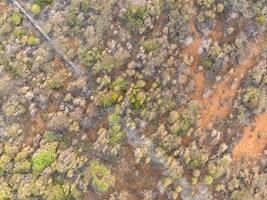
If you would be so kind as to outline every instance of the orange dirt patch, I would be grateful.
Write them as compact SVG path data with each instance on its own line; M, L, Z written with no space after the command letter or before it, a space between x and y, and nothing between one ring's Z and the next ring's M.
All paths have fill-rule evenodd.
M202 98L202 93L205 89L205 85L202 77L198 76L197 75L196 84L201 84L198 86L193 98L198 100L200 103L201 112L200 127L202 129L206 127L208 123L217 118L222 119L226 118L230 113L236 92L243 77L252 66L253 68L254 61L254 57L259 53L263 43L261 40L249 46L249 54L243 63L235 69L234 73L217 84L213 94L207 99ZM231 82L235 79L235 88L231 87ZM220 103L223 102L223 105Z
M267 120L267 112L257 116L255 120L255 123L249 126L244 128L243 133L244 131L244 135L240 142L236 145L234 149L232 154L233 160L238 160L243 157L254 157L260 155L266 146L267 144L267 128L266 124Z
M64 66L64 63L60 58L56 57L55 59L54 57L53 64L55 67L60 67Z
M191 21L190 28L194 35L194 42L192 43L187 47L182 50L182 54L193 56L194 59L192 65L191 63L190 76L191 74L193 79L194 77L196 87L195 89L195 93L192 97L192 99L196 99L195 96L200 96L205 84L205 79L203 73L199 73L195 72L200 59L199 51L199 47L200 47L202 42L202 38L200 34L196 29L196 28L193 21L192 23Z
M226 77L219 83L214 86L216 86L212 95L207 100L202 97L205 88L212 84L205 80L203 72L195 72L200 59L198 51L202 41L202 38L200 34L197 30L193 22L192 21L190 26L191 30L194 33L195 41L186 48L182 50L182 53L189 55L194 57L194 61L191 66L190 73L195 82L196 87L194 93L191 97L191 99L198 100L200 104L200 116L201 114L200 123L200 129L204 129L207 125L215 119L224 119L230 114L235 95L241 81L243 77L251 67L253 67L254 58L260 51L266 42L266 41L262 39L253 44L248 45L248 50L249 54L245 60L241 65L236 68L233 74ZM218 27L209 34L213 39L217 39L223 37ZM235 80L235 88L231 87L232 80Z
M159 176L160 178L161 174L160 168L155 169L149 164L144 163L140 164L136 164L135 162L135 158L134 153L129 145L128 147L127 145L127 149L124 149L125 160L124 161L117 164L112 170L115 175L116 173L116 179L115 184L117 189L118 187L120 191L131 191L128 198L130 200L137 200L142 198L138 195L135 195L137 190L138 191L145 190L149 190L157 187L158 178ZM138 174L133 173L134 171L138 171Z
M224 35L223 31L221 27L223 27L223 22L221 21L220 20L209 34L208 32L208 37L212 39L214 41L219 41L224 39Z
M47 129L47 125L45 121L44 121L42 116L45 114L56 112L58 109L57 105L51 104L50 104L48 108L44 110L38 112L35 117L28 121L28 122L25 126L25 130L27 130L28 136L25 142L25 143L30 145L31 144L33 139L35 135L44 133Z

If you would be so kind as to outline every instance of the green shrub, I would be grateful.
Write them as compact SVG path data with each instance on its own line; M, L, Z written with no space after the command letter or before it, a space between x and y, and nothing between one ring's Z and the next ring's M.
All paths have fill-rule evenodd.
M46 142L54 142L58 140L59 139L55 134L55 133L48 131L45 132L43 137Z
M109 188L110 187L114 185L115 181L115 177L111 175L111 173L109 169L98 161L95 160L90 163L91 172L92 176L92 182L91 182L93 187L100 192L107 192Z
M114 105L114 104L117 100L119 96L119 94L117 93L106 93L108 94L104 94L100 95L99 100L99 105L105 108L108 108Z
M46 199L48 200L65 200L67 195L64 190L62 186L59 184L55 184L57 185L49 186L48 190L47 188Z
M262 15L260 17L259 15L256 19L256 22L261 25L264 25L266 21L266 17Z
M6 154L3 154L0 158L0 176L4 174L7 170L7 167L8 165L11 161L11 157Z
M125 92L127 88L127 86L126 82L122 77L118 77L113 83L112 81L111 88L112 90L121 92Z
M218 161L218 165L222 167L226 168L231 164L232 160L230 156L225 156L223 157Z
M245 105L251 109L255 109L258 108L262 94L262 90L259 88L250 87L248 88L247 88L243 94L242 101Z
M190 129L192 125L191 118L189 116L183 115L182 116L180 120L180 130L179 132L183 134L184 133L185 133Z
M41 10L41 7L37 4L33 4L31 7L31 12L36 15L40 14Z
M20 161L22 162L17 162L15 165L15 167L14 172L16 173L23 174L21 173L26 173L30 170L31 166L31 162L27 161Z
M207 58L203 60L202 63L203 67L205 67L207 69L211 69L213 64L213 63L212 59L208 58Z
M117 144L121 143L121 142L125 137L126 136L125 132L121 131L115 131L109 136L108 141L107 145L112 147L117 145Z
M11 21L12 25L15 25L13 26L18 25L21 23L22 19L20 15L16 13L14 13L11 17Z
M139 110L144 107L144 102L146 97L145 97L143 93L141 93L141 90L137 88L135 89L134 89L130 96L130 102L134 110Z
M53 0L34 0L34 3L40 6L43 6L49 4L53 2Z
M120 119L120 115L115 113L116 114L111 114L109 117L109 122L111 125L118 124L119 123L121 118Z
M145 41L141 43L141 45L144 49L146 54L147 53L153 52L155 51L159 48L159 44L156 42L152 40L147 40L149 41Z
M56 157L56 146L52 144L46 147L46 149L42 149L41 151L36 154L33 155L32 160L32 168L34 173L41 173L44 169L48 167L55 161Z
M202 163L202 161L197 159L198 160L193 160L190 164L190 166L194 169L199 169L201 167Z
M57 90L63 87L64 85L64 83L66 79L66 72L63 70L58 71L57 73L53 74L53 77L47 81L49 88L53 90Z
M83 13L87 13L89 11L90 5L90 0L82 0L81 5L82 11Z
M96 52L85 49L82 49L80 54L79 55L80 58L83 64L87 66L89 68L93 66L97 61L101 60L102 54L101 56L101 52L102 51L98 50Z
M15 37L20 38L21 38L27 34L27 31L25 29L19 28L15 30L13 34L14 34Z
M5 180L3 183L0 183L0 200L11 200L12 194L12 190L9 186L7 182L6 184Z
M147 10L145 7L134 7L130 9L126 11L127 12L123 15L123 19L122 20L125 24L128 29L133 33L144 32L145 28L145 21L148 15Z
M30 36L28 39L27 44L30 46L34 46L38 44L39 43L39 39L33 36Z
M203 180L204 184L207 185L211 185L213 182L213 177L208 175L206 175Z

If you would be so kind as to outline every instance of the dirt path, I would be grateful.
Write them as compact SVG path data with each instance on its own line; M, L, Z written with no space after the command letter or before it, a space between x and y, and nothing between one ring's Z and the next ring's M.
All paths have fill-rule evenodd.
M244 128L244 135L240 142L236 145L234 149L232 154L233 160L238 160L242 158L243 157L254 157L261 154L267 144L267 128L266 124L267 120L267 112L257 116L255 120L255 123L250 125L250 126Z

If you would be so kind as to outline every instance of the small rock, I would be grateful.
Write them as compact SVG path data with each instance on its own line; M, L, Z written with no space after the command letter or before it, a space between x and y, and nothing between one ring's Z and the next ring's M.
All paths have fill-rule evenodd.
M203 65L202 67L201 65L197 67L197 71L200 72L202 72L204 68L203 69Z
M232 27L231 27L227 29L227 34L229 35L233 33L234 32L234 28Z
M215 80L217 81L215 82L218 82L223 78L220 76L216 76Z

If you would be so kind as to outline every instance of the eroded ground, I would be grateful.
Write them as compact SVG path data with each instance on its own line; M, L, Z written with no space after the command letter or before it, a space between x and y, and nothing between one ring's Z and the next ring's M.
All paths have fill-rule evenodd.
M41 199L56 200L66 199L113 200L179 200L226 200L230 199L243 200L267 200L267 116L266 112L267 104L267 37L266 32L267 0L149 0L73 0L69 1L51 0L18 1L34 18L49 36L55 40L55 45L85 74L78 79L69 72L65 62L55 54L44 39L21 12L10 1L0 0L0 190L0 200L34 200Z

